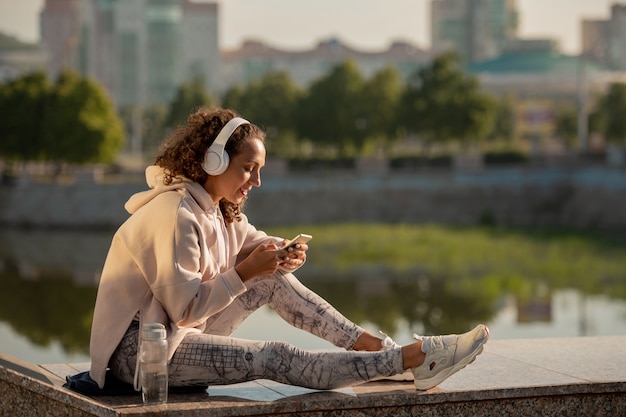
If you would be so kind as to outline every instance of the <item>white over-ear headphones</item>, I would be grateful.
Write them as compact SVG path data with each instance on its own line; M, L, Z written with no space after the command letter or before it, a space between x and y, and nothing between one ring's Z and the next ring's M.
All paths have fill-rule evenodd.
M229 158L228 154L225 150L225 144L234 132L236 128L243 124L251 124L246 120L239 117L235 117L228 122L220 131L214 141L208 149L206 153L202 166L205 172L206 172L210 175L219 175L226 171L229 164Z

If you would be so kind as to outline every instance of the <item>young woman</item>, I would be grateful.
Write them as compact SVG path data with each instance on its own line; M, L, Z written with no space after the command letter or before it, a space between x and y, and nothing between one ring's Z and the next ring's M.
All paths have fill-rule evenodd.
M324 300L301 284L292 273L305 262L308 245L303 243L281 250L284 239L270 236L251 225L241 210L249 192L262 184L260 173L265 163L264 132L230 110L202 108L196 112L165 141L154 165L147 168L146 177L150 190L133 195L125 205L131 215L115 234L102 273L95 307L91 337L91 377L102 389L107 368L120 380L137 385L137 353L142 323L159 322L166 326L169 345L169 386L203 386L234 383L263 378L316 389L335 389L412 371L417 389L430 389L473 361L488 340L488 329L483 324L462 335L421 337L414 343L401 347L387 337L382 339L366 331L343 316ZM246 317L264 304L269 304L281 317L292 325L316 335L345 350L309 352L279 341L250 341L230 336Z

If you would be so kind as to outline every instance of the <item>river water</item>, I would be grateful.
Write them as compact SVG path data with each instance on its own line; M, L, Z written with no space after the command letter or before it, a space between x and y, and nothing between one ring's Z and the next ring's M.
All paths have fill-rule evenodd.
M402 344L410 342L412 333L433 334L461 332L480 322L489 325L493 339L626 335L626 300L602 290L587 294L573 288L561 287L554 289L547 285L532 295L523 299L511 293L503 292L496 294L478 289L460 289L455 283L421 276L388 276L375 274L376 278L354 279L329 273L322 274L308 273L304 266L300 280L329 301L348 317L373 332L384 330ZM35 363L84 362L88 360L89 332L98 279L112 235L111 231L96 232L92 231L16 230L0 230L0 282L3 288L0 294L0 352ZM286 325L270 308L263 308L252 315L234 334L239 337L255 339L280 339L306 349L330 348L329 343Z

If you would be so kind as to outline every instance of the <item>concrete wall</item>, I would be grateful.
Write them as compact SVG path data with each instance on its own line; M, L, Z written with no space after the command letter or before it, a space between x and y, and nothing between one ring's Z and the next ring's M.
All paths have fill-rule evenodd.
M485 169L472 172L436 171L397 174L385 173L286 173L265 175L262 188L253 190L245 211L256 226L314 223L353 222L436 223L456 225L471 225L483 222L515 226L538 225L563 225L611 230L626 230L626 170L606 168L589 168L572 170L551 168L533 169L508 168L504 169ZM130 195L145 188L143 183L121 184L97 184L82 181L69 185L44 184L23 182L0 187L0 224L72 228L95 227L116 227L128 217L122 206Z

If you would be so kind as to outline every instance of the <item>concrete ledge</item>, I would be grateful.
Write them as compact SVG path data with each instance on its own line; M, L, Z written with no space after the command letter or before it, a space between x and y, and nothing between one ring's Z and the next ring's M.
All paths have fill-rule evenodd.
M606 415L615 416L626 415L626 336L490 341L484 353L471 365L428 392L416 392L411 382L380 381L331 392L313 392L264 380L229 386L209 388L208 393L172 394L167 405L142 407L140 396L86 397L62 388L65 375L85 370L86 364L33 365L0 353L0 416L132 416L173 415L184 417L205 415L220 416L270 416L274 415L295 416L393 416L416 415L443 416L485 416L496 415L519 416Z
M616 232L626 230L626 170L601 167L569 168L540 168L504 167L475 171L430 170L415 172L380 173L330 172L275 174L263 176L263 186L252 193L246 212L253 223L265 227L289 224L312 224L347 222L405 223L414 224L432 223L450 225L474 225L486 218L498 225L515 227L532 226L564 226ZM132 194L147 189L142 180L136 183L72 184L31 183L0 187L0 225L42 228L77 229L90 228L115 229L129 216L122 206ZM294 206L308 207L306 210L293 210ZM287 198L290 204L275 204Z

